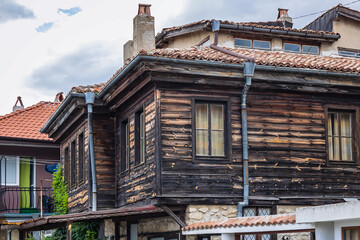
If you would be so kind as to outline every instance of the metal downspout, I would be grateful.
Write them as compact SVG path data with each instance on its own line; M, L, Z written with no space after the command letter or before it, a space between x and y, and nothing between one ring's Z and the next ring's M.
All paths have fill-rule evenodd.
M244 55L239 54L230 50L217 46L218 42L218 33L220 29L220 21L214 21L212 24L212 30L214 33L214 43L209 46L213 49L222 52L226 54L247 60L244 65L244 76L246 77L246 81L242 91L241 106L242 131L242 147L243 169L243 201L238 203L238 217L242 217L243 208L249 205L249 191L248 156L248 142L247 119L247 106L246 101L247 97L247 93L251 85L251 77L253 76L255 68L255 59Z
M95 162L94 147L93 126L92 122L93 116L93 105L95 101L95 93L91 92L86 92L85 95L85 99L87 107L88 115L88 120L89 148L90 162L91 166L92 186L92 211L97 211L97 188L96 171Z

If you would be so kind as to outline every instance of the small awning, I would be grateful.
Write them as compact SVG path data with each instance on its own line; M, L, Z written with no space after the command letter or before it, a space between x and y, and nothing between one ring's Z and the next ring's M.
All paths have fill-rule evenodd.
M22 222L19 222L15 224L2 222L0 228L0 230L14 229L25 230L43 230L56 228L64 226L69 222L76 222L98 220L103 219L118 218L130 216L137 216L149 214L160 213L164 213L164 210L158 207L151 205L147 206L141 207L125 207L116 209L108 210L104 210L92 212L86 212L62 215L57 215L46 217L42 217Z
M300 224L296 223L296 217L295 213L290 215L273 215L265 216L247 217L243 217L219 221L210 222L194 223L190 225L183 228L182 229L184 235L214 234L238 234L273 233L298 232L314 232L316 227L312 224Z

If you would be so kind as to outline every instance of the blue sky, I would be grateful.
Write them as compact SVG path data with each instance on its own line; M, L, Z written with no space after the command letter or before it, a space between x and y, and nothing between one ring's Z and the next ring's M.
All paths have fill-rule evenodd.
M328 9L338 4L338 1L308 0L299 1L291 0L246 0L219 0L215 1L203 0L179 0L175 1L163 0L124 1L114 0L19 0L0 0L0 77L3 91L0 97L0 116L10 112L17 96L22 96L24 104L28 106L43 100L52 102L56 94L61 91L67 93L72 86L85 85L107 81L117 69L123 65L122 48L124 43L132 37L132 18L136 15L139 2L152 4L151 11L155 19L155 31L159 32L163 28L187 23L203 19L221 19L239 22L254 21L267 21L277 19L277 8L289 8L289 15L294 18L303 15ZM320 15L319 13L312 16L294 19L294 27L301 28ZM360 1L349 6L360 11ZM352 2L349 0L341 3Z

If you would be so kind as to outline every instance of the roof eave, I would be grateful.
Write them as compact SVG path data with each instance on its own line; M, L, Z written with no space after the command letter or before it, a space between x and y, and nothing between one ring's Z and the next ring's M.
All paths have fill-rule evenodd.
M56 120L57 118L60 114L67 106L71 101L73 98L78 97L84 97L86 96L82 93L70 93L66 98L60 105L56 110L50 117L45 124L40 130L41 133L49 133L49 130L51 126Z

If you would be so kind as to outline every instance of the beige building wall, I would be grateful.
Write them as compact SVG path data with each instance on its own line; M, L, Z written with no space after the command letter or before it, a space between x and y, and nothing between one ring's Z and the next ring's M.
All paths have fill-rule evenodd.
M210 31L200 31L198 32L190 33L185 35L179 36L168 42L167 48L191 48L204 39L209 36L210 38L208 42L208 44L203 44L205 45L209 45L213 43L214 41L214 33ZM234 38L232 34L223 33L219 33L218 44L220 46L225 47L234 48Z

